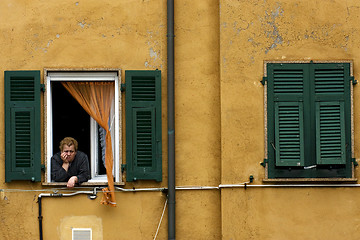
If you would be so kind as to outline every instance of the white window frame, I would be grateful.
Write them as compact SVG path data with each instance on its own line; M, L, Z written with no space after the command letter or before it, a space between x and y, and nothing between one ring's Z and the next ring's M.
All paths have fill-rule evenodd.
M45 184L51 184L51 159L54 147L52 132L53 123L52 120L52 108L51 81L114 81L115 85L114 106L114 121L112 125L115 128L112 134L113 142L113 157L114 161L113 168L114 179L116 184L122 184L121 171L120 172L122 160L121 157L121 136L120 132L121 120L121 94L119 81L121 72L119 69L113 70L51 70L47 69L44 72L46 78L45 91L45 102L44 106L45 122L45 158L46 160L45 164L46 168L45 180ZM107 183L106 175L96 175L95 168L91 168L91 176L88 182L83 183L83 185L90 184L103 184ZM97 123L91 117L91 131L98 132L94 131ZM95 159L90 155L89 158L91 166L95 166ZM90 142L92 148L97 145L96 141L92 138ZM90 153L94 155L94 152Z

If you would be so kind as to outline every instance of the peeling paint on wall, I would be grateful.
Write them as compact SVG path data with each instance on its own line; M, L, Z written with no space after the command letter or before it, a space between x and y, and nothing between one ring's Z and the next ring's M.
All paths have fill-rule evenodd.
M78 22L78 25L82 28L86 28L90 27L91 24L86 23L86 21L84 20L80 21L82 22Z
M235 21L233 25L234 29L238 35L239 34L241 33L239 32L249 29L250 25L251 24L243 20L239 21L241 22Z
M158 57L156 52L152 49L154 48L150 48L149 52L150 50L150 57L153 58L155 59L153 60L157 60L157 56Z
M265 53L267 53L271 50L277 48L277 46L282 44L283 42L283 38L280 34L278 26L276 22L277 18L281 17L283 15L284 11L281 7L282 6L277 5L275 9L270 11L271 12L265 11L265 16L263 20L266 23L262 23L265 25L265 31L266 37L271 39L271 45L267 47L266 46Z
M161 65L160 62L161 53L160 48L161 50L161 44L160 42L156 40L154 42L154 39L157 39L159 34L159 32L157 31L149 31L148 29L147 34L147 42L146 42L149 47L148 52L150 58L147 58L144 63L144 66L148 68L152 68L159 69ZM159 26L162 27L164 26Z

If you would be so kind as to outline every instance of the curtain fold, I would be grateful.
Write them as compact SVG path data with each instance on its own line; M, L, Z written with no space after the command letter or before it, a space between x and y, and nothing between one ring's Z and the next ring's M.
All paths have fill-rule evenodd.
M77 101L90 116L106 131L105 140L106 145L105 152L105 162L108 184L108 188L103 191L104 193L101 203L107 205L116 206L116 203L114 191L113 168L113 158L111 136L109 126L111 122L110 116L112 104L114 101L114 94L115 86L114 82L99 82L91 81L87 82L73 81L63 82L61 83L65 88Z

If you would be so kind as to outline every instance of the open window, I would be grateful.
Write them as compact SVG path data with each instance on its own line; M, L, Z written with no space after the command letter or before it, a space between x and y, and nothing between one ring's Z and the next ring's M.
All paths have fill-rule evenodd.
M71 136L79 141L79 150L85 152L90 159L91 177L90 181L82 184L92 185L109 184L113 181L117 184L123 184L121 173L125 172L127 181L149 180L162 181L162 129L161 70L125 70L125 119L121 112L120 74L120 70L55 70L44 69L44 84L40 83L41 78L39 70L33 71L5 71L5 91L5 181L21 180L42 181L41 148L44 147L45 178L44 185L58 185L51 180L51 158L59 149L59 143L65 136ZM104 94L90 99L100 99L95 101L89 100L95 105L108 98L101 97L111 95L112 102L109 116L99 118L95 115L101 111L86 110L78 102L73 96L78 97L76 93L68 94L69 85L90 85L100 90L92 92L96 95ZM113 172L106 177L103 159L104 148L109 147L111 143L112 155L106 155L106 159L113 159ZM126 161L123 165L121 143L122 117L126 120ZM104 146L103 139L103 129L86 113L89 111L96 118L98 122L110 132L112 141ZM110 85L109 92L105 95L101 90ZM40 109L43 105L44 117L42 119ZM79 84L68 84L71 82L82 82Z
M45 181L48 183L52 182L51 177L51 156L59 151L59 143L65 137L70 136L75 138L79 143L79 150L85 152L89 157L91 177L88 183L103 183L107 182L105 163L105 130L91 117L63 86L64 82L78 81L85 82L113 82L115 86L114 91L114 99L111 106L111 112L108 124L111 134L114 164L113 171L114 181L117 183L121 182L120 170L121 160L121 156L120 149L121 145L120 124L121 119L120 104L121 100L119 88L119 77L120 73L118 70L110 71L65 71L45 70L46 82L46 97L45 112L45 141L46 177Z

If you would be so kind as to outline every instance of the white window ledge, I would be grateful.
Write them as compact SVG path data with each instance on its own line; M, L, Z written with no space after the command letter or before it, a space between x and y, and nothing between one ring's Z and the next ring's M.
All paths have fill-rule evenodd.
M99 182L87 181L89 182L84 182L79 185L80 186L106 186L108 185L107 181L105 182ZM67 182L43 182L42 185L45 186L66 186L67 184ZM114 182L114 185L119 186L123 186L126 184L123 182Z

